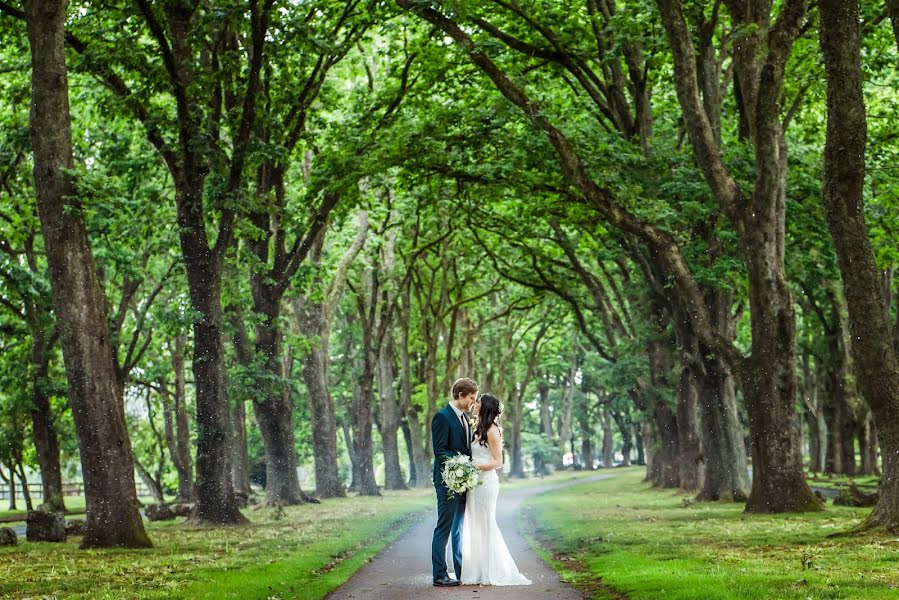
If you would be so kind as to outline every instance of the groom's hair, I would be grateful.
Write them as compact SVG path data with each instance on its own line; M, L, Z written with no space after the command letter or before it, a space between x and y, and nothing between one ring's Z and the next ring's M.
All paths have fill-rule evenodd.
M477 384L469 378L460 378L453 383L452 390L452 396L454 400L462 396L477 392L478 388Z

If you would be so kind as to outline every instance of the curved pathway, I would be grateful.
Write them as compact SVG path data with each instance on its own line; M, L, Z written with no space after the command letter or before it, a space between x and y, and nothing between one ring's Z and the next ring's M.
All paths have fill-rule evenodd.
M612 474L603 474L554 485L537 485L505 491L501 486L497 509L497 522L520 571L534 583L530 586L499 587L483 586L460 586L452 588L440 588L432 586L430 555L431 539L436 515L428 513L408 531L361 569L342 586L328 596L328 600L367 599L392 600L408 600L422 598L465 598L474 600L531 599L548 599L573 600L583 598L579 591L560 580L557 574L533 552L519 531L517 514L521 503L529 497L553 490L612 477Z

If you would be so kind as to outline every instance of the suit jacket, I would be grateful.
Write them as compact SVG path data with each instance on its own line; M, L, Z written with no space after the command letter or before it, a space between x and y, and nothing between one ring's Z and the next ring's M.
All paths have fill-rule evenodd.
M434 459L434 465L433 480L436 487L444 487L441 471L445 460L460 453L471 456L470 440L466 440L465 430L460 420L456 415L451 406L447 405L435 414L431 422L432 444Z

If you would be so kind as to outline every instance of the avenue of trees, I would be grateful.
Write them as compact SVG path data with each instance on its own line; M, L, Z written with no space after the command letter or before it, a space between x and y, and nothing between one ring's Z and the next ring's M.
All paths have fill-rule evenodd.
M83 547L151 546L138 510L137 480L156 498L192 502L191 523L226 525L244 523L247 503L292 504L431 485L430 420L458 376L469 376L504 402L503 426L509 474L514 478L561 469L643 463L653 485L695 492L698 501L742 502L750 513L823 511L806 474L882 475L877 505L860 528L899 528L899 124L893 117L899 94L899 3L850 0L486 0L130 1L2 0L0 4L0 486L22 490L27 469L39 474L43 496L27 502L64 511L64 480L82 479L88 508Z

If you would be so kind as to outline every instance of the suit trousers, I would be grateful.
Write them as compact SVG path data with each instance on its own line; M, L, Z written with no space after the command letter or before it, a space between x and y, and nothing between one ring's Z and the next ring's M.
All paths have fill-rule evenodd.
M462 542L461 535L465 512L466 500L465 494L456 494L452 500L447 499L448 488L441 484L435 485L437 497L437 509L438 517L432 540L432 559L433 577L435 581L442 578L447 578L446 550L447 542L451 540L454 569L456 579L461 579L461 554Z

